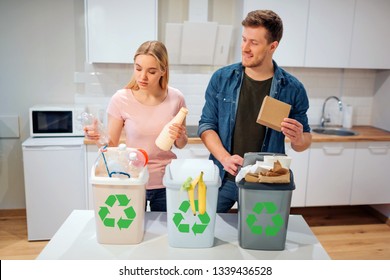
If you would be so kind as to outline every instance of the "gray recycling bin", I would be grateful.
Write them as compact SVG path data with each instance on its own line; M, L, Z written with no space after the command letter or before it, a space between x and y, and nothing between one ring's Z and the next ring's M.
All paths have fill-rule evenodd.
M290 183L282 184L260 183L254 183L246 182L243 178L237 185L239 188L239 201L238 224L239 246L246 249L263 250L284 250L286 241L286 236L291 203L292 193L295 188L295 185L292 171L290 169ZM263 153L249 153L244 155L244 166L260 161L264 155L270 155Z

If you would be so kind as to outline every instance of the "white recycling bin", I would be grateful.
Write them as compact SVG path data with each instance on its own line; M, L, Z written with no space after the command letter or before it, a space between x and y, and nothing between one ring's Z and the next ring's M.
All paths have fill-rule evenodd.
M143 240L144 234L145 201L146 195L146 190L145 188L149 178L148 168L145 166L138 177L132 178L109 177L101 162L97 162L93 167L91 171L91 180L93 191L93 197L96 227L97 241L102 244L138 244ZM109 148L105 155L109 157L114 148Z
M218 167L210 160L204 159L174 159L166 168L165 174L163 178L163 183L167 189L167 214L168 238L170 247L189 248L205 248L214 246L214 240L215 224L218 194L218 189L221 184ZM188 177L196 178L203 170L203 178L207 187L206 198L206 212L202 215L198 213L194 215L191 209L187 190L182 190L181 187ZM198 212L198 192L196 187L195 192L195 201L196 209Z

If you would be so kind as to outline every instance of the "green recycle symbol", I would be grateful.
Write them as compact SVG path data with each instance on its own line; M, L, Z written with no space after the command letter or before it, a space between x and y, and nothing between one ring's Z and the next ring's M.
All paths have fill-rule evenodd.
M210 221L210 218L206 211L203 215L197 215L200 221L200 223L195 222L192 226L191 228L190 225L186 223L181 223L185 220L184 219L183 213L186 213L190 208L190 203L188 200L184 200L179 207L180 212L175 212L173 217L173 221L180 233L189 233L191 229L194 234L201 234L204 232L208 225ZM198 212L198 200L195 200L195 208Z
M109 209L113 207L117 201L119 207L124 207L123 211L125 215L125 218L121 217L120 216L116 223L120 230L123 229L129 228L131 224L136 216L136 212L132 206L127 207L130 201L125 194L119 194L115 195L109 195L104 203L108 206L101 206L98 214L103 223L107 227L115 227L115 218L109 217L110 212Z
M272 225L267 225L264 232L266 236L274 236L278 234L282 227L284 223L284 221L280 214L275 214L274 214L277 210L277 206L272 202L257 202L252 209L255 214L253 214L249 214L246 219L247 224L253 234L259 235L263 234L263 227L260 225L255 225L257 219L256 215L261 215L264 209L265 209L266 214L271 215L273 214L275 215L271 216Z

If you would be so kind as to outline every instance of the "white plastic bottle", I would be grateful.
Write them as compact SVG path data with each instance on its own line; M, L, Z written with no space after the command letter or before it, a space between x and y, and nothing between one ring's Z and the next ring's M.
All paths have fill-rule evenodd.
M145 159L142 153L137 151L133 151L129 153L128 158L129 158L128 165L128 173L129 173L131 178L138 178L145 165Z
M155 141L155 143L161 150L165 151L169 151L174 143L175 140L171 138L169 132L169 128L171 124L176 123L182 124L185 118L188 113L188 109L186 108L182 107L175 117L168 123L166 124Z
M118 145L118 160L117 158L118 163L122 166L123 170L124 171L126 172L128 168L129 162L128 153L126 144L122 143Z

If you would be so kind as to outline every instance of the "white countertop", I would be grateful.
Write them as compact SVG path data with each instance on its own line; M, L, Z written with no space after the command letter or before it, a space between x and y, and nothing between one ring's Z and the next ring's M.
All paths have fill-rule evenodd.
M37 258L41 260L48 259L86 260L117 259L135 259L139 260L158 259L184 260L195 259L212 260L264 259L268 260L289 259L305 260L310 259L330 259L328 255L312 232L302 216L290 214L287 233L285 251L273 251L251 250L240 248L238 241L238 215L233 213L216 215L214 246L209 248L174 248L169 246L168 239L166 213L154 212L146 212L145 219L145 232L143 241L135 245L116 245L98 244L96 237L96 231L94 211L90 210L74 210Z

